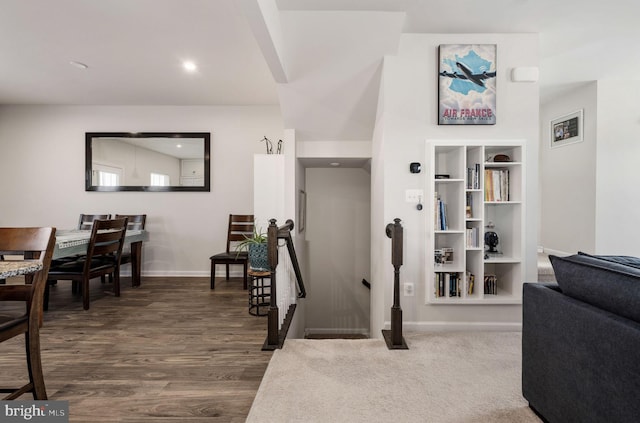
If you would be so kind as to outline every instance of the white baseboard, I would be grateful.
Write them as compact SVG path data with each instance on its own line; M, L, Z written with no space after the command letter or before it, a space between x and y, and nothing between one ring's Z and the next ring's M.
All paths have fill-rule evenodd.
M143 271L141 276L146 277L205 277L210 278L210 271L197 271L175 270L167 271L161 270L156 271ZM230 271L230 277L235 278L242 278L243 276L242 270L238 272ZM215 277L225 278L226 274L224 270L215 272ZM125 270L121 272L121 276L127 277L131 276L131 270Z
M142 277L205 277L210 278L210 272L204 271L191 271L177 270L175 271L146 271L142 272ZM131 274L130 272L126 273L122 272L122 276L130 276ZM224 274L221 275L224 277Z
M460 331L522 331L522 324L518 322L506 322L455 322L437 321L435 322L403 322L403 331L424 332L437 332ZM388 320L385 324L385 328L390 328L390 323Z

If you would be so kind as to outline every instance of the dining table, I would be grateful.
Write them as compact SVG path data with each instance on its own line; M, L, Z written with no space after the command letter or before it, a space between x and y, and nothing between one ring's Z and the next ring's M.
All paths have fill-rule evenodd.
M86 254L92 230L65 229L61 229L56 232L55 246L52 257L54 260L79 254ZM130 244L131 256L131 263L132 285L135 287L140 286L141 278L141 268L142 242L148 240L148 232L144 230L127 229L125 236L124 244Z
M34 273L40 271L43 267L43 263L38 260L8 260L6 261L0 261L0 279L5 279L11 277L25 275Z

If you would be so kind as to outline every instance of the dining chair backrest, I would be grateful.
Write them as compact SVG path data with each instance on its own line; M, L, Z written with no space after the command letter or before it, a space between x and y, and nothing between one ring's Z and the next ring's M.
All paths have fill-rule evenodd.
M127 217L116 219L98 219L94 221L91 235L87 251L87 258L85 261L85 273L88 275L96 259L109 262L112 261L116 268L120 266L120 257L122 252L127 226Z
M144 230L146 222L146 214L132 215L128 215L116 214L115 217L116 219L126 217L128 218L127 230Z
M22 302L26 304L24 314L0 314L0 342L10 339L19 335L25 334L25 352L28 372L29 382L18 388L3 388L0 392L9 393L6 397L0 399L11 400L18 398L24 393L31 392L35 400L46 400L47 396L42 369L40 346L39 329L43 321L43 314L44 294L47 282L47 277L55 245L55 237L56 229L52 227L30 228L0 228L0 250L11 256L20 255L27 259L34 259L42 262L42 267L39 271L25 276L25 284L0 285L0 301Z
M236 244L252 237L254 229L254 215L240 215L230 214L229 217L226 252L228 253L232 252L232 245Z
M111 214L80 214L78 223L77 228L79 230L91 230L95 220L102 219L102 220L111 218Z
M48 277L48 281L68 280L81 283L83 308L88 311L90 304L89 281L94 278L111 275L113 280L113 292L116 297L120 297L120 270L121 256L127 228L127 218L119 219L99 219L94 221L90 236L86 254L78 259L73 261L56 263L51 267ZM48 302L45 296L45 310Z

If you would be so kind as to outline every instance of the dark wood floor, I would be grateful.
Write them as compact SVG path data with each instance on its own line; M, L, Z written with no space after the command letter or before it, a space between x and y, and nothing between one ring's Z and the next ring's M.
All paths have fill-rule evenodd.
M71 283L62 281L51 289L50 307L41 334L44 374L50 400L69 400L70 422L244 422L272 354L260 350L266 336L266 318L248 314L247 295L240 279L228 281L216 280L216 290L210 291L208 278L143 278L141 288L131 288L129 280L124 279L121 298L105 295L99 280L92 281L92 299L90 311L83 311L80 297L71 295ZM26 373L24 358L23 337L0 344L0 385L16 386ZM33 399L28 393L22 399Z

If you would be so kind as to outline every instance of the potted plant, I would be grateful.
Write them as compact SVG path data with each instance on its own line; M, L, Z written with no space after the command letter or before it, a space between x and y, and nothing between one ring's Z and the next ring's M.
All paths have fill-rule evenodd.
M248 252L249 266L251 270L258 271L270 271L268 260L267 249L267 235L260 229L256 229L255 224L252 237L245 236L245 240L241 241L237 246L235 250L240 251L247 250Z

